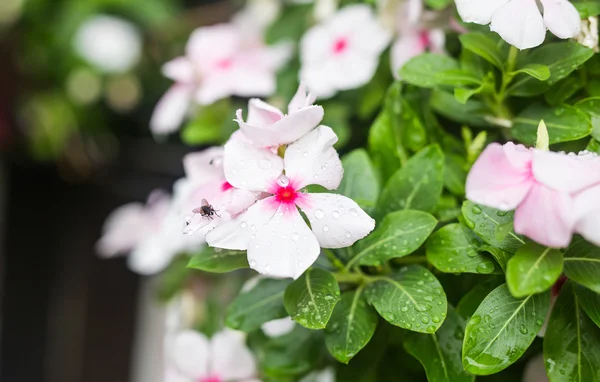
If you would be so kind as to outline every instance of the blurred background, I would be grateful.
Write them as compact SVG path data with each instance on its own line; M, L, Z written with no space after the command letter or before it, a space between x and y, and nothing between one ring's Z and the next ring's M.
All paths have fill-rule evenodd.
M240 4L230 1L184 0L0 0L0 380L4 382L63 382L152 381L161 379L148 366L152 337L138 343L136 334L152 323L137 320L141 310L152 320L161 320L162 311L148 312L153 295L147 292L150 281L136 275L126 267L124 259L102 260L95 255L94 246L100 234L103 221L115 207L134 200L142 201L154 187L169 190L174 180L182 176L181 157L195 148L182 143L177 135L157 141L149 132L148 123L155 104L171 82L160 75L161 64L181 54L190 32L199 26L227 20Z

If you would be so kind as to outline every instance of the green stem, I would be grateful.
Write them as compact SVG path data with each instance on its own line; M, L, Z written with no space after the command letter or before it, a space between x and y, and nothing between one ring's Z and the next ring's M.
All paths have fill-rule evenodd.
M333 266L335 266L337 269L342 270L346 267L345 266L337 257L332 251L325 249L323 250L327 257L329 259Z
M343 283L362 284L366 281L364 275L356 273L342 272L335 272L337 273L333 273L333 274L335 278L338 283Z
M505 69L502 72L502 79L500 88L494 95L494 103L491 107L497 117L505 119L512 119L511 113L508 107L504 103L506 96L506 92L515 74L513 73L516 66L516 62L519 51L515 46L511 46L509 52Z

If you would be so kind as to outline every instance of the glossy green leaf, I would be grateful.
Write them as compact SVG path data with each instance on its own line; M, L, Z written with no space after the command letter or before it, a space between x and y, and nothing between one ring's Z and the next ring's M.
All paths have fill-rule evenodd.
M550 76L550 72L549 67L545 65L532 63L533 64L528 64L512 72L513 74L524 73L538 80L543 81L547 80Z
M283 279L261 279L254 288L237 296L229 306L226 315L226 325L234 329L248 332L256 330L264 323L274 319L286 317L288 314L284 308L283 299L285 289L290 284L291 280Z
M390 275L378 277L374 283L369 284L366 290L367 299L375 308L381 316L391 324L413 331L424 333L434 333L442 324L446 316L447 308L446 296L440 283L431 272L421 266L413 265L401 269Z
M415 209L429 212L433 211L442 193L444 174L444 155L438 145L432 145L423 149L409 160L404 167L400 169L390 178L383 191L378 204L379 216L384 216L390 212L405 209Z
M333 356L339 361L346 364L351 359L369 342L374 333L377 326L378 318L376 312L368 305L364 295L364 290L360 287L355 291L342 293L341 300L336 306L330 319L325 332L325 342L328 349Z
M508 287L512 295L516 297L524 297L531 294L542 292L549 289L556 281L562 273L563 263L563 255L558 249L547 248L536 243L530 242L518 249L516 253L508 262L506 277Z
M340 298L340 292L338 284L332 274L325 270L318 268L309 268L302 276L293 282L286 288L284 296L284 305L287 312L294 321L307 328L312 329L321 329L325 328L330 318L334 308Z
M226 125L231 125L234 115L234 111L231 106L229 100L222 100L201 108L192 120L189 121L181 131L181 138L186 144L195 145L218 142L226 140L226 134L232 132L233 128L229 127L226 129Z
M373 209L376 205L380 190L379 182L376 171L371 161L367 152L363 149L357 149L345 155L342 159L342 163L344 170L344 176L337 190L337 192L352 199L362 207L367 210Z
M435 10L440 10L445 8L452 4L452 0L425 0L426 5Z
M511 130L514 136L520 141L527 144L534 144L537 136L537 128L541 120L543 119L547 127L551 144L562 142L577 140L590 135L592 128L591 122L586 115L576 108L565 105L554 107L550 107L537 103L530 106L518 115L514 120L514 124Z
M600 327L600 294L582 286L573 283L572 286L575 292L579 302L581 306L590 319L598 326Z
M495 289L485 298L467 324L463 346L463 366L469 373L477 375L488 375L496 373L506 368L520 358L533 341L543 324L550 305L550 297L549 292L529 296L523 299L517 299L510 294L507 286L503 284Z
M504 66L504 57L498 44L492 37L492 33L469 33L460 35L459 39L464 49L467 49L472 52L483 58L501 70Z
M544 95L545 100L549 105L556 106L560 105L565 103L580 90L584 87L585 84L581 77L575 76L570 76L563 79L552 86Z
M513 253L525 242L522 237L514 233L513 226L513 212L500 211L490 207L481 206L469 201L465 201L462 206L462 210L467 226L473 230L482 240L491 245Z
M474 381L475 376L469 374L463 369L461 361L461 354L465 325L464 319L450 306L448 306L447 318L437 332L433 334L425 334L411 333L403 343L405 350L419 361L425 369L428 382L467 382Z
M306 329L297 325L291 332L281 336L270 338L258 354L260 365L260 369L265 375L277 381L283 380L287 380L301 374L306 373L314 369L322 353L322 339L319 332Z
M544 340L544 358L549 378L553 382L595 382L600 381L600 329L590 320L581 307L577 297L569 281L562 288L551 314Z
M462 104L466 104L467 102L473 95L478 94L482 92L484 88L482 85L481 87L475 88L455 88L454 93L454 95L457 101Z
M456 310L463 318L468 319L473 315L483 300L495 289L505 281L500 277L493 277L484 282L477 284L461 298L457 306Z
M400 74L404 82L417 86L427 88L434 87L437 83L437 73L453 69L458 69L458 62L449 56L431 53L424 53L411 59L400 69Z
M476 100L468 100L464 105L457 101L453 94L443 90L438 89L434 89L431 96L430 103L432 108L441 115L455 122L468 124L472 126L488 126L491 124L485 119L492 114L483 102Z
M479 238L468 228L458 223L454 223L443 227L432 235L427 243L427 258L434 267L442 272L451 273L473 273L488 274L494 272L496 266L493 260L478 252L478 248L480 243Z
M465 160L462 156L453 154L446 153L445 157L444 178L444 186L455 195L462 196L465 194L465 186L467 173L465 170L466 165Z
M436 73L435 80L438 85L458 86L477 85L481 85L482 80L468 71L461 69L449 69Z
M513 254L504 250L500 248L489 245L482 245L479 249L490 254L496 261L500 266L504 272L506 272L507 266L509 260L513 255Z
M409 255L420 247L431 233L437 224L437 220L431 215L425 212L413 210L403 210L389 213L372 233L364 239L358 242L355 247L355 256L347 263L347 268L357 265L379 265L388 260Z
M248 264L246 251L240 251L209 247L208 246L192 257L186 267L214 273L224 273L243 268L248 268Z
M564 272L567 277L575 282L584 286L600 294L600 248L589 243L580 237L575 237L570 245L564 255Z

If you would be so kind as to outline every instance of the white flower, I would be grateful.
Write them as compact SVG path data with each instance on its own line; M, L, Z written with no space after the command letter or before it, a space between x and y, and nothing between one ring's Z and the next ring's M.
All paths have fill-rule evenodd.
M315 99L311 94L307 94L302 83L297 92L291 101L288 106L288 115L284 115L279 109L258 99L250 99L248 106L248 117L246 121L243 120L241 109L237 111L237 120L240 130L246 139L255 145L261 147L277 146L290 143L297 140L317 126L323 118L324 112L322 106L312 105Z
M186 56L177 58L165 64L163 68L163 74L176 82L158 102L149 125L154 133L168 133L177 130L193 101L201 105L207 105L232 95L247 97L252 96L268 96L276 91L275 71L286 61L289 54L289 45L269 47L262 42L262 35L258 31L248 32L245 28L232 24L221 24L213 26L198 28L192 34L186 46Z
M335 368L329 367L319 371L314 371L309 374L300 380L300 382L335 382Z
M317 184L331 190L338 188L343 175L343 168L333 145L337 140L335 133L328 126L319 126L287 147L283 159L268 149L257 148L240 140L231 140L225 145L224 168L227 181L235 187L251 191L269 193L268 197L257 202L235 218L218 226L207 234L206 239L211 246L229 249L247 250L250 267L267 276L297 278L316 260L320 252L319 246L327 248L339 248L351 245L373 230L375 222L351 199L337 194L321 193L303 193L300 189L311 184ZM298 206L309 219L312 231L307 225L298 211Z
M281 336L291 333L296 326L296 323L289 316L283 318L269 321L265 323L261 326L262 331L269 337L277 337Z
M300 52L301 66L300 77L317 96L323 98L333 96L337 91L353 89L367 84L376 71L379 61L379 56L389 42L390 35L383 27L379 25L370 6L365 5L352 5L343 8L322 23L316 25L306 32L301 41L301 48Z
M141 54L141 35L135 26L131 23L125 20L111 16L105 15L96 15L90 19L85 21L76 33L74 41L74 45L79 55L102 71L109 73L120 72L124 72L130 69L139 62Z
M165 382L232 382L239 381L247 382L256 381L256 362L252 354L246 346L244 333L226 329L217 333L209 340L201 333L191 330L185 330L177 333L167 345L167 355L169 363L165 377Z
M543 13L543 17L540 11L537 0L456 0L457 10L464 22L472 22L483 25L490 24L491 30L496 32L508 43L520 49L527 49L541 45L545 38L546 29L550 30L555 36L564 39L572 38L578 35L580 28L580 16L575 7L567 0L540 0Z

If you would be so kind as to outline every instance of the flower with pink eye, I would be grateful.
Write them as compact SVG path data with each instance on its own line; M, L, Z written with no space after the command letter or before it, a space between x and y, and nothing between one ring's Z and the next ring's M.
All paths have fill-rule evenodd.
M365 85L373 76L379 62L379 56L386 47L391 35L377 21L371 8L367 5L358 4L345 7L322 22L308 30L302 38L300 51L301 65L300 77L313 92L319 97L324 98L333 96L337 91L353 89Z
M207 234L206 239L209 245L225 249L246 250L250 267L267 276L297 278L317 259L321 248L341 248L351 245L372 231L376 223L352 200L339 194L321 193L304 193L303 187L313 184L320 185L330 190L337 189L344 173L341 162L333 146L338 137L328 126L320 126L287 147L283 159L268 149L255 147L241 140L231 140L225 145L224 166L226 180L236 188L254 192L265 192L268 196L253 205L233 219L221 224ZM310 224L310 228L304 220L299 209L305 214Z

